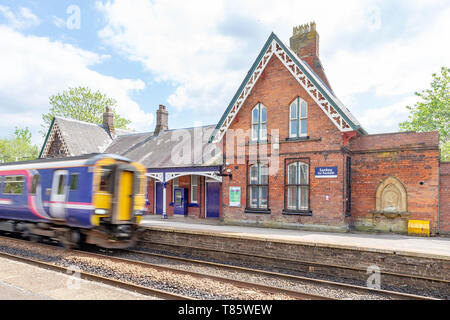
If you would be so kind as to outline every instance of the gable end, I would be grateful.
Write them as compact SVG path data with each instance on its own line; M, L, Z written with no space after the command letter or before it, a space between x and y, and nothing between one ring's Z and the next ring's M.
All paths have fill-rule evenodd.
M312 98L333 123L341 132L358 131L363 134L367 134L356 120L339 100L335 98L329 90L317 76L289 49L282 43L274 33L272 33L261 51L252 67L219 122L211 137L210 142L219 142L234 119L272 56L276 55L277 57Z

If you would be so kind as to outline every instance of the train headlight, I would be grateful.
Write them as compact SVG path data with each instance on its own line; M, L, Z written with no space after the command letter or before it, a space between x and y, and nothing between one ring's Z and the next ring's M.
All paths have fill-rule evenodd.
M95 209L95 214L98 215L105 215L109 212L105 209Z

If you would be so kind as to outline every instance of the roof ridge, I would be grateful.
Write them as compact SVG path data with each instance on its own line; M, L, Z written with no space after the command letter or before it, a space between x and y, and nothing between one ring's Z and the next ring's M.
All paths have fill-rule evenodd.
M70 118L59 116L54 116L56 120L57 119L68 121L75 122L83 124L92 125L103 127L103 125L101 124L93 123L80 120Z

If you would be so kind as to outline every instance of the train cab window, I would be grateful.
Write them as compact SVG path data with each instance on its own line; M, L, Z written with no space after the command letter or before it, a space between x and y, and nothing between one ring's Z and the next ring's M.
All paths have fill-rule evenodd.
M6 194L23 194L24 182L25 181L24 176L7 176L9 177L5 177L4 184L3 193Z
M32 184L31 189L31 194L35 195L36 194L37 186L39 183L39 175L37 174L33 176Z
M78 173L74 173L76 174L71 174L70 190L72 191L76 191L78 189L79 175Z
M113 180L113 173L112 169L104 168L103 169L100 181L100 191L107 192L112 192Z

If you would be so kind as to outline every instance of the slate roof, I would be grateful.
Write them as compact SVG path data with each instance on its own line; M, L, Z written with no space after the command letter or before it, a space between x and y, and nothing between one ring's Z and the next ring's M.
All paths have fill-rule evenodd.
M223 156L219 144L210 144L208 141L216 125L213 125L183 129L178 129L163 131L156 137L153 132L139 133L131 133L127 131L116 129L116 135L112 138L104 126L56 116L50 132L55 124L71 156L79 156L91 153L105 153L119 155L140 163L149 168L195 167L214 166L223 165Z
M105 151L106 153L117 154L141 163L148 168L198 167L209 166L217 166L223 164L223 155L219 144L208 143L209 138L215 127L214 125L182 129L169 130L162 132L157 136L153 136L153 132L124 135L117 137Z
M92 153L103 153L113 140L104 126L61 117L56 117L54 122L58 127L71 156L75 156ZM124 130L116 129L117 136L128 133L130 133Z

